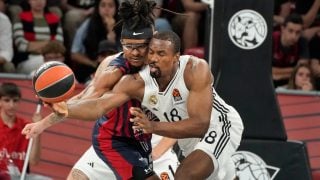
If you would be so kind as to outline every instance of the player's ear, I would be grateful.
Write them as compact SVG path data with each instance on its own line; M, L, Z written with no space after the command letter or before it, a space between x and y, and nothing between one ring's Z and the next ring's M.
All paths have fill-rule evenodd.
M181 52L177 52L174 56L174 61L177 62L179 61L180 53Z

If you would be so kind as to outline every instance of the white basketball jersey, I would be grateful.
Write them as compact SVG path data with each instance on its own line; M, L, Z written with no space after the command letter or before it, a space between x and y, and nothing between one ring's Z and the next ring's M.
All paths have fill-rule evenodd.
M189 116L187 110L187 100L189 93L184 80L184 71L187 63L190 57L189 55L180 56L179 67L176 72L176 73L167 87L164 92L159 92L158 84L156 80L150 76L149 66L147 66L140 72L140 76L142 77L145 82L145 86L144 95L142 102L142 106L147 108L161 120L159 121L165 121L172 122L187 119ZM229 110L230 106L225 103L218 95L213 88L214 103ZM212 117L211 122L212 124Z

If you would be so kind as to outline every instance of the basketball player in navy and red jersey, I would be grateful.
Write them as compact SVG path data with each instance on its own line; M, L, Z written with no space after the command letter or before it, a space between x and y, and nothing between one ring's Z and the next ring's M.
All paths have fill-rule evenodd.
M158 179L151 167L151 146L150 141L151 135L132 131L132 123L129 122L130 117L129 108L133 106L140 107L140 102L132 100L100 117L97 121L94 128L92 138L93 144L85 153L74 166L67 179ZM120 6L120 14L123 23L121 37L121 43L123 48L123 52L117 54L106 58L100 65L96 72L95 77L89 86L81 93L69 101L70 102L79 100L99 97L103 93L112 89L117 82L124 75L138 72L144 64L148 49L148 41L152 38L153 30L153 20L148 11L141 12L138 10L145 10L150 8L150 13L153 7L152 2L147 2L138 0L132 4L125 2ZM144 17L144 19L136 18L138 17ZM51 114L47 118L55 115ZM47 125L52 126L52 123Z

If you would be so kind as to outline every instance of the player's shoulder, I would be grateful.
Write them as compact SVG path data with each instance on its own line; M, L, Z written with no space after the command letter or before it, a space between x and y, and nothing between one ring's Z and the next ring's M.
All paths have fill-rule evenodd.
M205 71L206 73L209 69L209 66L206 60L204 60L204 59L193 56L188 56L190 57L186 60L188 61L186 66L186 70L190 71L190 73L196 73Z
M201 82L204 83L208 83L213 81L213 76L211 72L211 70L208 64L205 60L194 56L190 56L186 65L186 67L184 71L184 77L187 87L191 87L192 85L192 84Z

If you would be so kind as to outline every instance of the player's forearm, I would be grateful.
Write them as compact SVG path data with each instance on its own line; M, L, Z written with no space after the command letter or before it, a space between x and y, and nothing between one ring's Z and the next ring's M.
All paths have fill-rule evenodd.
M75 102L76 101L70 102L68 102L68 113L67 117L69 118L73 118L83 120L91 121L95 120L100 117L105 113L104 109L101 108L101 105L99 108L99 104L98 100L94 99L95 100L89 99L85 100L83 100Z
M202 122L194 120L186 119L186 120L175 122L152 122L153 124L153 133L163 136L177 139L184 138L191 138L198 137L200 138L204 136L209 126L209 122Z

